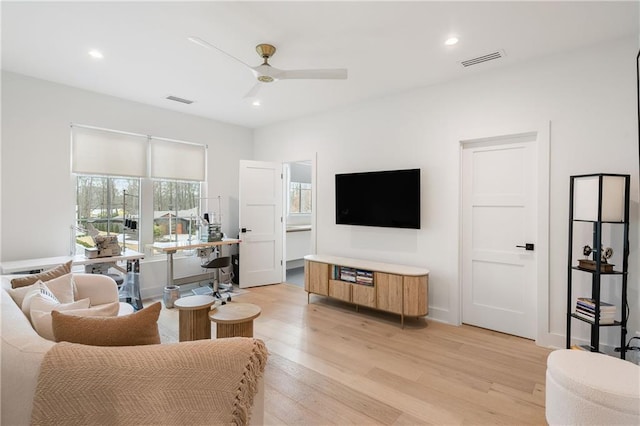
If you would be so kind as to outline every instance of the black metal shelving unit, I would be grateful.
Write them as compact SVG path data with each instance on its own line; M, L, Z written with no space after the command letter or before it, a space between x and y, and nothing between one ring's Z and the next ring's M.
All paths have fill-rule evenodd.
M571 330L572 320L577 320L589 324L591 328L590 345L589 349L594 352L599 352L600 327L620 327L620 358L625 360L626 348L627 321L628 317L627 306L628 259L629 253L629 213L630 175L610 174L601 173L597 174L570 176L569 236L568 253L567 313L566 347L571 348ZM621 287L621 305L620 320L616 320L611 324L600 324L601 280L602 276L614 276L619 277ZM594 220L574 219L575 187L576 180L585 178L598 179L597 218ZM624 198L623 217L621 221L602 220L603 205L602 207L604 181L607 177L624 178ZM573 254L574 227L577 222L592 223L593 233L592 245L595 264L595 270L575 266ZM593 321L581 317L572 312L576 301L572 294L573 279L575 271L591 275L591 298L594 299L596 316ZM615 232L622 232L622 270L603 271L601 256L603 224L611 224Z

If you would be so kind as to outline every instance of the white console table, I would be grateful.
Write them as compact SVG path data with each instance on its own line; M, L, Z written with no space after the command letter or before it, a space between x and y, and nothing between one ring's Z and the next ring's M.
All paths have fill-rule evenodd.
M120 290L121 299L125 299L130 303L138 310L143 308L139 285L139 261L144 258L144 254L130 249L125 249L121 255L105 257L88 258L83 255L48 257L2 262L0 266L2 274L35 273L63 264L71 260L72 266L81 266L101 264L107 264L125 274L132 273L131 280L124 283ZM118 265L118 262L126 262L126 269Z
M116 256L92 258L88 258L83 255L69 256L62 256L42 258L37 258L3 262L0 265L3 274L28 273L36 273L65 263L72 259L72 266L97 264L102 263L134 262L144 258L144 254L127 248L122 255ZM126 270L116 265L115 267L122 272L127 272Z

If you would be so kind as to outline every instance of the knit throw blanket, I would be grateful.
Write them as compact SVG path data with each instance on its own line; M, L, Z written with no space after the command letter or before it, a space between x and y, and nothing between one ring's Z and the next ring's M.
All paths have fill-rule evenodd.
M46 354L42 365L33 404L32 425L175 425L248 424L258 378L262 376L268 356L265 345L261 340L248 338L226 338L215 340L204 340L171 344L123 347L97 347L63 342L56 345Z

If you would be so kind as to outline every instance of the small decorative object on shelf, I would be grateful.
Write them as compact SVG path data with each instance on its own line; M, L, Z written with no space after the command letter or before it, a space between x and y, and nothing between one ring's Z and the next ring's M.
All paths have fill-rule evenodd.
M568 263L566 348L585 347L572 342L571 326L574 319L588 323L591 328L589 350L597 353L600 349L600 327L620 327L620 357L625 360L628 310L627 293L629 247L629 225L630 175L601 174L570 176L570 187ZM573 257L574 241L574 234L577 228L584 233L590 230L593 237L592 244L583 246L582 253L587 259L577 259ZM574 298L572 295L574 280L580 281L574 274L582 274L589 273L591 280L591 296ZM620 301L619 305L601 300L602 275L610 277L612 286L619 285L611 294L620 294ZM603 246L603 228L607 231L612 242L617 242L622 246L617 249L621 261L617 269L608 261L614 254L613 248Z
M613 255L613 250L611 247L603 248L601 245L600 254L601 252L600 261L600 272L612 272L615 265L608 263L608 259ZM588 257L585 259L578 259L578 267L583 269L596 270L596 261L588 258L590 254L594 253L594 257L598 252L594 250L588 245L583 247L583 254Z

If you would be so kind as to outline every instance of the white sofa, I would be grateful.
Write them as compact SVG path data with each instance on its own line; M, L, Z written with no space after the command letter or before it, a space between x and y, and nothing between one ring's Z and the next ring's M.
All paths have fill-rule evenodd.
M36 333L29 320L6 291L11 287L10 280L11 276L2 276L2 287L0 291L1 313L0 341L1 375L1 417L0 422L3 426L30 425L33 403L42 362L46 353L58 343L44 339ZM95 274L73 274L79 298L90 298L93 305L118 301L117 287L114 281L107 276ZM263 382L261 376L258 380L258 392L254 398L254 404L251 410L251 424L262 424L263 420L264 401ZM136 346L143 353L151 347L160 345ZM201 343L208 345L216 345L216 340ZM211 377L211 385L215 386L217 378ZM182 344L173 344L165 346L177 346ZM185 369L185 374L189 374L189 370ZM108 351L114 348L103 348Z

